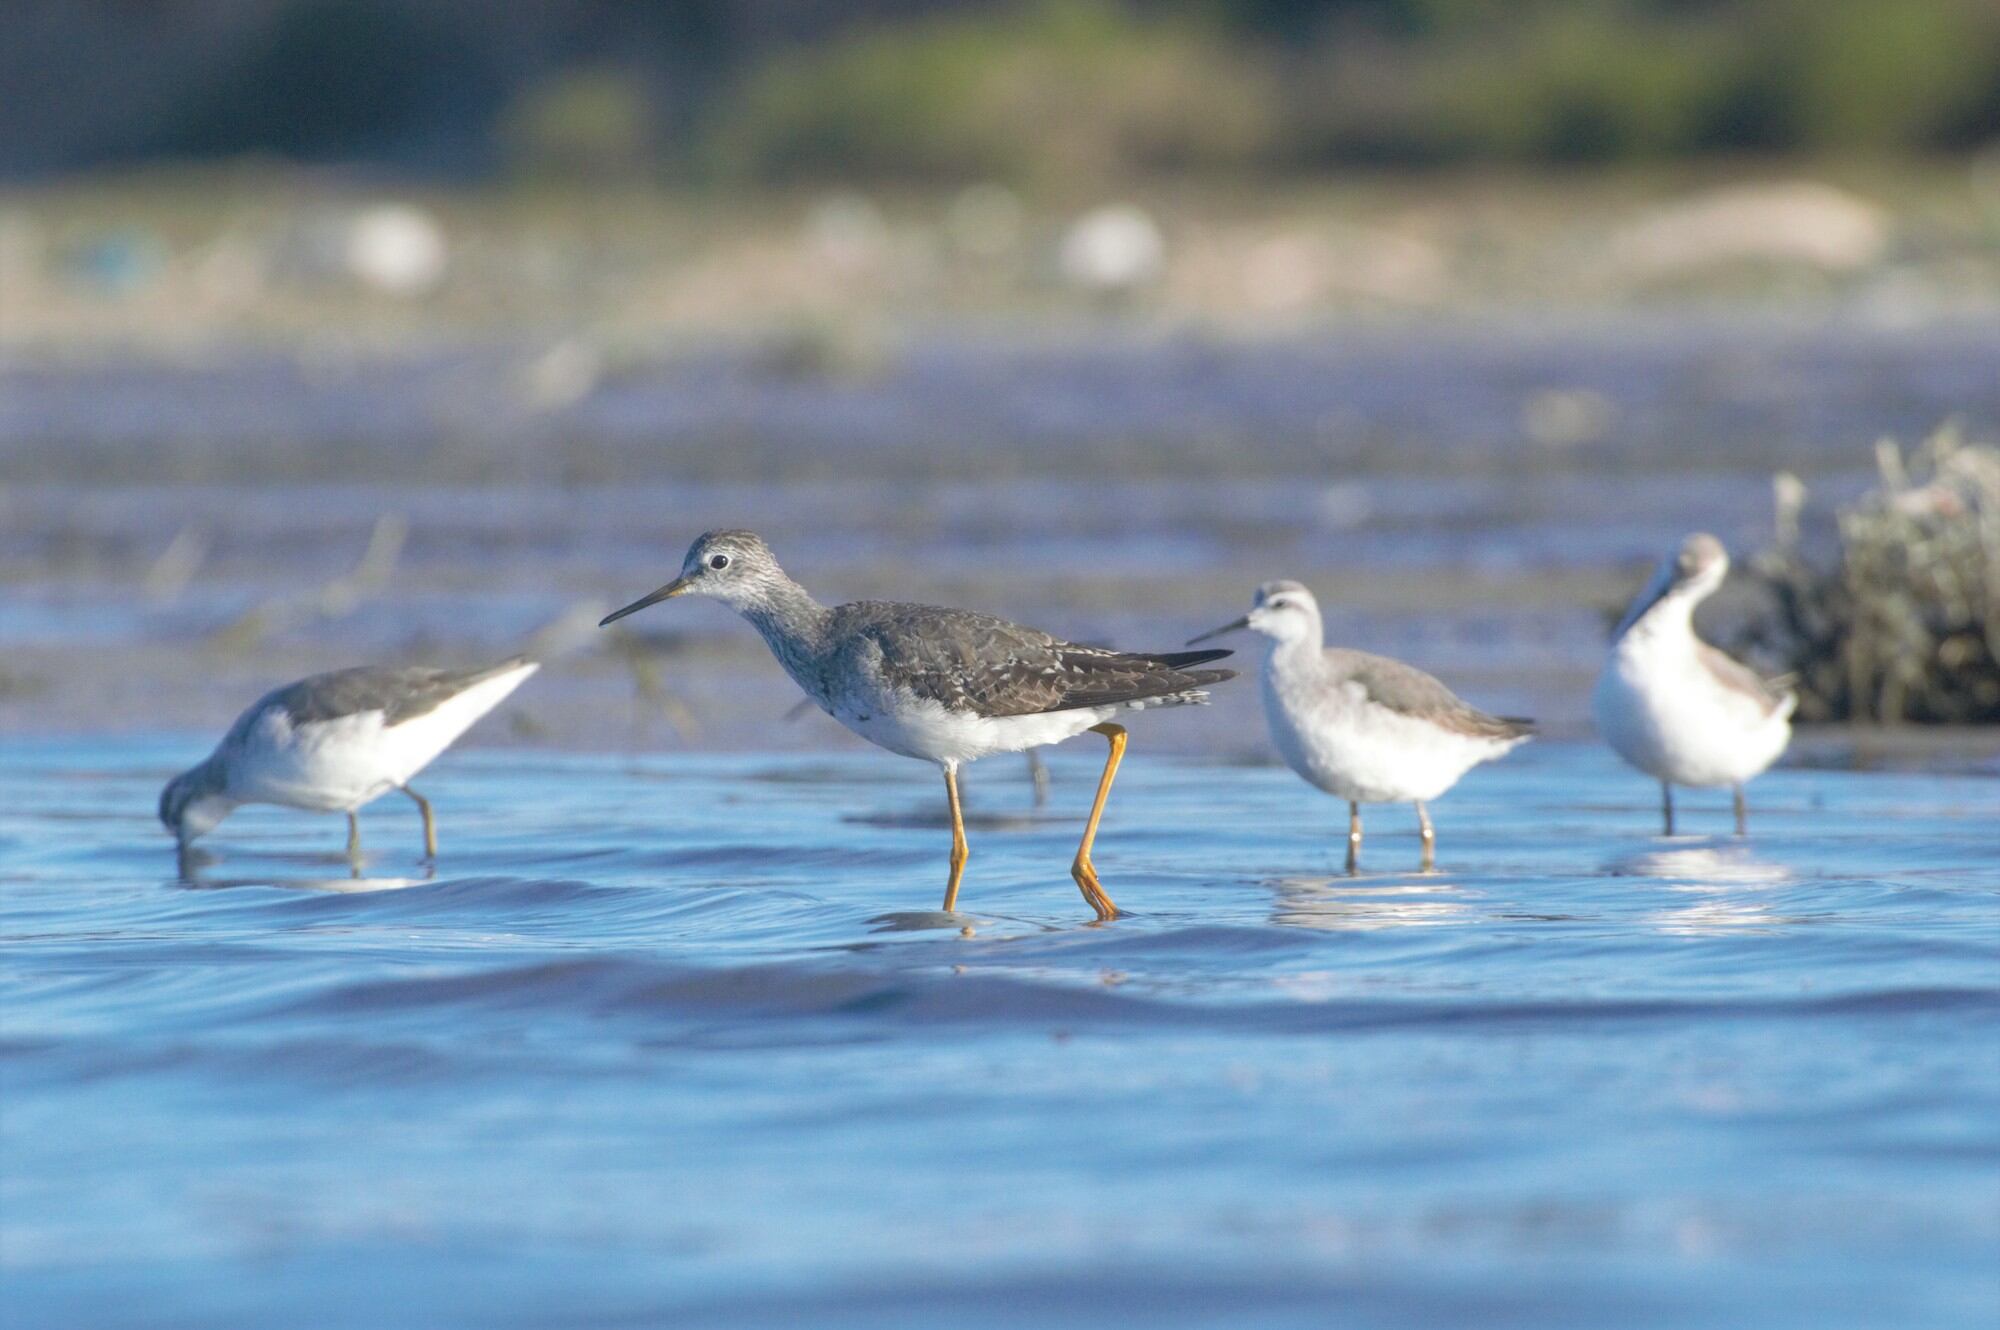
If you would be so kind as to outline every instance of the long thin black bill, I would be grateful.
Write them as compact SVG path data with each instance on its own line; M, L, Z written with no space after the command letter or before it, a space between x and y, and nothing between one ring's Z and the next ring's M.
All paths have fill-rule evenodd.
M1248 615L1227 624L1188 639L1185 645L1191 646L1232 632L1247 628L1249 623Z
M681 578L604 617L597 626L601 628L630 615L667 599L677 596L686 590L686 578Z

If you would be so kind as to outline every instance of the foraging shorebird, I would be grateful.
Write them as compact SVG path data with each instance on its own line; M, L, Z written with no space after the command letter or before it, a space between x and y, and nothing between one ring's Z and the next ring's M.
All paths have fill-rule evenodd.
M677 579L603 619L604 625L681 594L715 597L755 626L785 671L817 705L853 732L888 751L936 763L943 771L953 837L943 911L953 912L968 852L958 790L958 768L981 757L1057 743L1089 730L1107 736L1110 750L1070 874L1100 920L1116 917L1116 906L1102 888L1092 861L1094 838L1127 741L1127 730L1112 719L1126 712L1206 701L1204 687L1233 677L1233 670L1195 669L1230 652L1131 653L1077 645L991 616L950 608L866 601L826 608L785 573L762 538L746 530L706 532L690 546Z
M475 669L357 667L312 676L269 693L241 714L207 760L171 779L160 796L159 818L185 851L194 839L209 832L241 803L267 803L313 812L345 812L348 824L347 856L357 864L361 853L357 809L391 790L399 790L418 804L423 820L426 858L437 857L437 836L431 804L407 782L539 668L537 662L517 657L493 666Z
M1321 612L1312 593L1297 581L1281 580L1260 585L1248 615L1191 640L1189 645L1245 628L1270 638L1262 673L1262 692L1272 740L1291 769L1314 786L1350 803L1347 870L1356 873L1362 836L1361 803L1415 803L1422 844L1422 869L1435 867L1435 832L1425 804L1447 792L1471 766L1502 756L1532 735L1532 721L1490 716L1465 703L1434 677L1400 661L1351 649L1324 647Z
M1786 748L1796 698L1698 638L1691 620L1695 607L1721 585L1729 566L1727 551L1716 537L1696 532L1662 562L1617 628L1593 695L1593 714L1601 735L1626 762L1661 782L1664 834L1674 835L1673 786L1732 787L1736 835L1748 832L1744 783L1768 768Z

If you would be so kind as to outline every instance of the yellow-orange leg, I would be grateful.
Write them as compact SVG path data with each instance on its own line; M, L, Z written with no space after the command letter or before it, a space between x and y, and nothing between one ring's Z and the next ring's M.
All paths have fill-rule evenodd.
M1071 868L1072 875L1084 897L1094 910L1099 920L1108 920L1117 917L1118 909L1101 886L1091 859L1091 851L1105 805L1127 743L1127 732L1124 727L1107 722L1091 727L1093 731L1104 734L1109 742L1109 752L1082 840Z
M954 912L963 870L970 854L965 835L955 766L945 766L944 775L952 826L952 843L948 883L942 908L945 913Z

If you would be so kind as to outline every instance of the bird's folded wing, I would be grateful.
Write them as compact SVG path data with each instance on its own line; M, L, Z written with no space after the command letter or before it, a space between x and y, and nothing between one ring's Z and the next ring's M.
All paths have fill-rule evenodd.
M867 635L880 648L883 679L890 686L939 703L951 710L1000 717L1119 704L1178 694L1230 676L1228 671L1188 671L1189 657L1160 657L1067 643L1040 631L988 616L915 607L897 607L901 612L870 628Z
M1371 703L1467 736L1501 739L1518 737L1532 732L1532 721L1492 716L1465 702L1435 677L1402 662L1358 652L1341 652L1333 659L1351 683L1360 686Z
M1700 659L1717 682L1731 694L1754 706L1760 716L1769 716L1787 701L1789 691L1776 684L1765 680L1749 668L1705 642L1698 642L1697 647Z
M301 680L271 694L259 710L275 706L284 708L294 726L376 711L384 712L384 723L391 726L427 714L474 685L527 664L526 659L517 657L496 665L466 669L444 669L425 667L358 667L330 672Z

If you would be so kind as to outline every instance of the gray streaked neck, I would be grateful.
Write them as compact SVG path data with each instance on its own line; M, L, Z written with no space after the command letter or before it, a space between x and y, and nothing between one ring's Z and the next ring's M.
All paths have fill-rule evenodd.
M819 603L798 583L782 575L765 589L757 600L742 607L740 612L760 633L780 660L789 664L794 655L818 656L824 649L833 611Z

